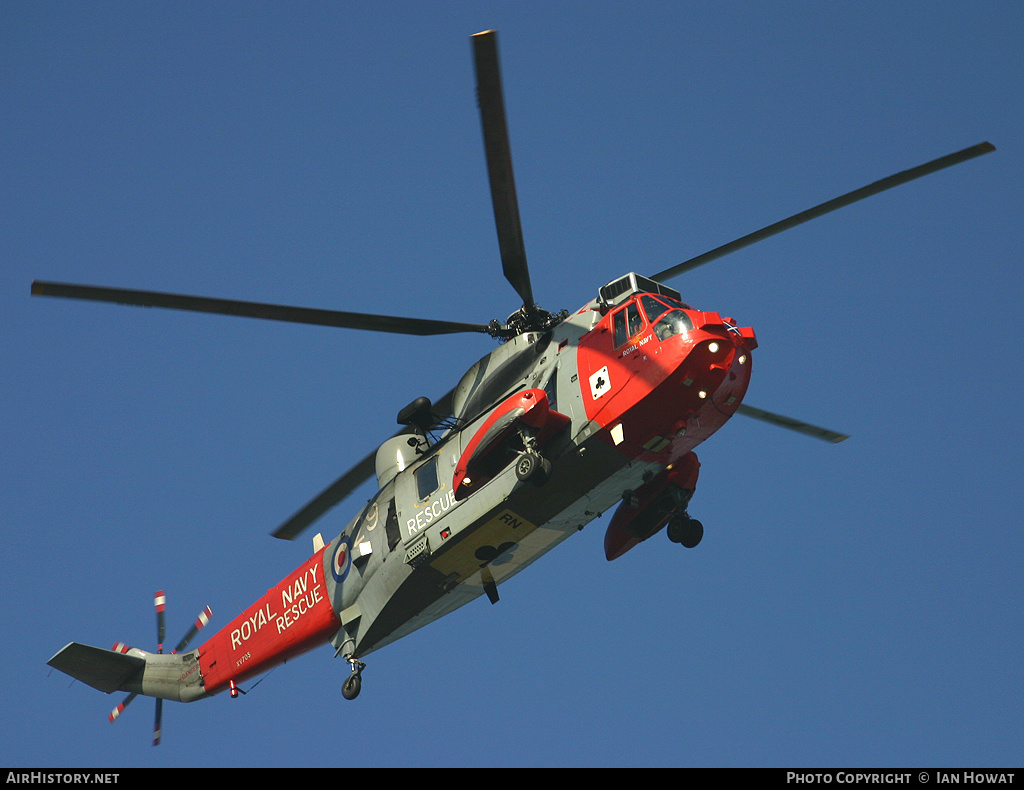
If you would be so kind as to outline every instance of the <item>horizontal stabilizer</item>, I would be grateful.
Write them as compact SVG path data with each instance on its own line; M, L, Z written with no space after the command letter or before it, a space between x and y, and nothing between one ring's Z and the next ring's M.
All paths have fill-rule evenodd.
M122 688L128 679L142 671L147 663L144 658L73 642L63 648L46 663L52 667L105 693L110 693Z

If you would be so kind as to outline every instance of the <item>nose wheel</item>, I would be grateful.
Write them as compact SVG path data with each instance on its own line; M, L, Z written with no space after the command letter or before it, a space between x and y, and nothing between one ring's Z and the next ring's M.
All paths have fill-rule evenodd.
M366 664L351 657L346 660L348 660L352 668L352 673L342 686L342 693L344 698L348 700L354 699L359 695L361 688L361 673Z

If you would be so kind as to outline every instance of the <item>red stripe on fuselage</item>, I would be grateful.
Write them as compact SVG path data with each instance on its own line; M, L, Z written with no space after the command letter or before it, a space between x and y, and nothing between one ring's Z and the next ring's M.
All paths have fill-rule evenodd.
M328 641L341 626L330 602L325 579L324 555L326 548L317 553L206 642L198 651L205 692L214 694L227 688L231 680L238 683L274 667L295 656L308 651Z

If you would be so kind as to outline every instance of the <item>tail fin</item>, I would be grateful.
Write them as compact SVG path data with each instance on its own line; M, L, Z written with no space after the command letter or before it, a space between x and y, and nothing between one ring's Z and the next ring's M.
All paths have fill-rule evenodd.
M125 688L128 683L137 678L139 683L147 661L142 657L103 649L83 644L72 642L64 647L46 663L52 667L105 693L109 693Z
M131 696L141 695L184 702L192 701L207 695L201 683L197 651L177 654L158 654L132 648L125 652L107 650L74 642L67 645L47 662L51 666L105 693L117 691L129 692Z

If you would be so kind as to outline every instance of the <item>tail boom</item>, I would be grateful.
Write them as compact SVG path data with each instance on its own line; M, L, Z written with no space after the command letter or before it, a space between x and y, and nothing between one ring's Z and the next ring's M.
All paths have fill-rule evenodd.
M342 625L331 604L325 580L324 553L323 547L315 554L199 648L198 660L206 694L216 694L283 663L288 660L328 642Z
M128 692L129 697L111 713L110 720L114 720L135 695L141 695L183 702L190 702L218 693L329 641L342 625L331 604L325 578L324 555L326 548L321 549L199 648L186 653L152 653L118 643L110 650L73 642L63 648L47 662L50 666L105 693ZM183 647L191 636L208 621L210 613L208 607L200 616L190 634L178 646Z

